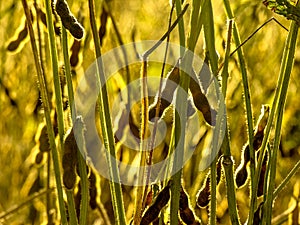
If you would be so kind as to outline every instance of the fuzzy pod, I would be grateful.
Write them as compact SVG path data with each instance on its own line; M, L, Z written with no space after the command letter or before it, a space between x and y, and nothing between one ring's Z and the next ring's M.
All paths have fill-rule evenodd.
M235 175L235 181L237 188L240 188L244 186L248 178L247 164L241 164L237 169Z
M91 171L90 175L88 179L89 179L90 188L89 189L89 197L90 195L89 204L90 206L93 210L97 208L98 204L97 203L97 191L96 182L96 178L95 174Z
M154 221L154 220L158 218L160 211L164 208L162 207L166 206L170 198L170 185L168 185L165 187L160 191L155 199L154 203L148 208L147 209L142 217L140 225L147 225Z
M24 41L28 34L27 25L27 23L25 23L24 27L19 33L17 39L14 40L10 42L9 43L7 47L7 50L11 52L13 52L17 50L20 45L21 45L22 41Z
M196 198L197 204L198 207L203 208L204 208L209 204L210 200L210 174L208 173L206 178L201 188L197 194Z
M216 117L217 113L215 110L210 107L207 97L203 93L200 86L200 83L197 77L196 77L195 73L191 73L194 75L190 78L190 82L189 87L192 94L194 103L197 109L202 113L205 120L209 125L214 126L215 126L216 121Z
M65 0L57 0L56 5L56 11L57 13L60 17L63 25L72 35L74 37L78 39L80 39L83 37L84 33L84 29L80 23L79 23L75 17L71 12L67 3Z
M81 46L81 41L75 39L71 47L70 66L71 65L72 67L76 67L78 65L79 61L79 54Z
M99 30L98 34L99 32L100 43L102 47L103 41L103 39L106 33L106 28L108 16L108 12L106 11L104 7L102 7L102 12L100 18L100 25L101 23Z
M158 115L159 118L161 118L164 112L170 105L172 101L174 93L180 81L180 77L178 65L179 65L179 60L174 67L172 69L167 76L166 81L162 89L160 101L160 107ZM155 118L156 113L156 109L158 105L158 96L155 101L155 103L150 106L149 107L149 118L150 122L153 118Z
M63 181L66 188L71 189L74 187L76 181L76 177L75 168L77 161L77 153L78 149L75 138L74 133L72 128L67 134L64 144L64 150L62 159L63 175Z
M250 161L250 150L249 145L246 145L243 151L242 158L243 156L242 161L245 165L246 164Z
M75 185L76 181L76 175L74 171L75 170L67 169L69 170L64 170L63 175L63 182L64 186L68 189L73 189Z
M219 184L221 180L222 176L222 156L220 156L217 163L217 174L216 178L217 184Z
M187 224L192 225L200 225L200 223L198 219L196 219L195 214L189 203L189 197L187 193L182 186L180 192L179 209L179 214L182 221Z
M74 199L75 207L78 220L80 217L80 213L81 197L81 184L79 180L78 184L78 188L77 191L74 196Z
M262 221L263 213L263 208L264 202L261 202L257 209L254 213L253 225L260 225Z
M49 152L50 150L49 138L48 137L47 129L46 125L44 125L41 131L39 139L39 148L40 152Z
M41 163L43 159L43 153L42 152L38 152L35 158L35 162L37 165L41 164Z
M235 179L236 185L238 188L243 187L246 182L248 178L248 176L247 165L250 160L250 149L248 143L244 148L242 153L242 157L240 165L238 167L235 172Z
M256 128L254 133L253 148L257 151L261 146L263 140L265 127L266 127L269 115L269 111L270 107L266 105L263 105L262 107L260 116L258 120Z
M71 153L75 155L77 154L78 149L76 141L74 134L73 127L67 134L66 139L65 137L64 148L64 153Z
M153 197L153 192L152 187L151 189L148 193L146 197L146 201L145 205L146 207L150 205L152 203Z
M68 170L70 169L74 170L76 164L77 158L74 157L74 154L70 153L64 153L62 159L62 166L64 170Z
M267 168L268 158L267 152L264 157L263 162L260 173L259 183L258 184L257 197L259 197L263 195L264 193L264 185Z

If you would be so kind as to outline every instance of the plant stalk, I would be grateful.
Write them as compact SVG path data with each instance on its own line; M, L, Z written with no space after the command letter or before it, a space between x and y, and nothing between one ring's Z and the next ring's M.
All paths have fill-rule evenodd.
M28 5L26 0L22 0L23 7L25 12L30 37L31 45L33 53L38 77L39 85L40 90L43 104L45 118L47 127L47 131L51 150L54 168L54 171L58 196L59 207L61 218L61 224L66 225L67 223L66 211L63 196L63 190L62 186L58 152L56 147L54 130L51 121L50 110L50 106L46 87L44 74L42 70L41 61L39 57L37 48L33 29L32 24L31 15L29 10ZM48 3L50 2L45 2Z
M94 0L89 0L89 4L90 22L92 30L97 61L98 63L96 64L97 70L96 77L97 75L97 84L100 91L99 96L99 111L101 127L104 143L106 150L106 158L109 166L110 182L110 188L112 199L112 203L116 220L116 224L122 225L126 223L125 213L122 192L119 174L118 167L116 163L116 158L114 138L110 113L107 89L105 82L104 66L101 57L101 53L100 42L97 30L95 18L95 11Z

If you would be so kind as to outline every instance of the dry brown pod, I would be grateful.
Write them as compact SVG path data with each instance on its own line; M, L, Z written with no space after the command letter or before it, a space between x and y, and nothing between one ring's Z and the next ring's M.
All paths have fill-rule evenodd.
M71 189L74 187L76 181L76 177L75 168L77 161L77 151L79 151L77 145L73 130L73 128L67 132L66 137L64 143L64 150L62 159L63 175L63 182L66 187L66 188Z
M148 193L146 197L146 202L145 206L147 207L148 206L152 203L153 197L153 192L152 187L151 189Z
M71 65L72 67L76 67L78 65L79 61L79 54L81 45L81 41L75 39L71 47L70 66Z
M197 218L196 217L194 212L189 203L189 197L187 193L182 186L180 192L179 210L179 214L181 219L185 224L194 225L200 225L199 219Z
M49 152L50 150L50 146L48 136L47 129L46 125L44 125L41 131L41 133L39 139L39 148L40 152Z
M91 170L90 174L88 179L89 179L90 188L89 189L89 194L90 198L89 200L89 204L92 209L96 209L98 204L97 203L97 199L96 201L97 195L96 178L96 177L93 171Z
M28 36L27 23L25 23L24 28L20 31L19 32L17 38L18 39L13 40L8 44L7 49L8 51L13 52L17 50L21 44L25 39Z
M35 161L36 164L40 164L42 162L43 158L43 153L42 152L38 152L36 156Z
M263 140L265 127L266 127L268 119L270 106L266 105L263 105L262 107L260 116L257 123L256 128L254 132L253 149L257 152L261 146ZM238 188L243 187L246 182L248 177L247 166L247 165L250 160L250 148L248 143L244 147L242 154L241 162L235 173L235 178L236 184ZM261 196L263 191L262 188L263 190L263 184L260 184L261 186L259 191L258 196ZM262 170L261 176L264 177L264 171ZM260 179L263 180L263 178Z
M235 173L235 178L236 186L239 188L244 186L248 178L248 176L247 165L250 160L250 154L249 145L246 145L242 153L242 158L240 164L236 170Z
M262 221L262 217L263 209L264 202L261 202L254 214L253 225L260 225Z
M162 89L161 96L160 107L158 117L161 118L164 112L170 105L172 101L174 93L180 81L179 67L178 69L179 63L179 59L177 63L168 74L166 78L166 81ZM158 105L158 97L156 97L154 104L152 104L149 108L149 118L150 122L153 118L155 118L156 113L156 109Z
M266 127L269 115L269 113L270 107L267 105L263 105L261 109L261 113L259 118L257 124L254 134L253 146L254 150L258 150L261 146L263 140L265 127Z
M196 198L197 204L198 207L203 208L207 206L209 204L210 200L210 173L208 173L203 184L201 188L197 194Z
M101 46L103 43L103 39L106 33L106 28L108 16L108 12L106 11L104 7L102 7L102 12L100 18L100 25L101 23L99 30L99 34L100 42Z
M220 156L217 163L217 174L216 178L217 184L219 184L221 180L222 176L222 157L224 156Z
M64 169L63 176L63 182L64 186L68 189L73 189L75 185L76 181L76 175L74 171L75 170L69 169L65 170Z
M237 186L239 188L243 187L245 185L248 178L247 165L248 164L241 164L236 171L235 176L236 187Z
M264 191L264 185L266 173L267 169L268 157L267 151L265 157L264 155L263 163L261 168L259 181L257 193L257 197L259 197L263 195Z
M76 194L75 193L74 198L76 213L79 220L80 217L80 213L81 197L81 185L79 180L78 185L78 186Z
M75 17L71 12L67 3L65 0L57 0L56 5L56 11L57 13L60 17L63 25L72 35L74 37L78 39L80 39L83 37L84 33L84 29L80 23L79 23Z
M190 81L189 87L192 94L194 103L197 109L202 113L205 120L209 125L214 126L215 126L217 112L212 108L211 107L205 94L203 94L203 93L200 86L200 82L197 77L195 73L193 71Z
M161 190L158 194L153 203L145 212L142 217L141 223L139 224L143 225L147 225L154 221L157 217L158 218L160 212L164 206L166 206L170 198L170 186L169 184Z

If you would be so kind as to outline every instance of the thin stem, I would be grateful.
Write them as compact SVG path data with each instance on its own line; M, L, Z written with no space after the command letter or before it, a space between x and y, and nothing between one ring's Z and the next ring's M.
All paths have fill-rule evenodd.
M54 171L58 196L59 207L61 216L61 221L63 225L66 225L67 223L66 211L63 198L63 192L60 173L59 158L58 153L55 142L55 137L53 127L51 122L50 109L49 101L45 81L44 74L42 70L41 63L39 57L32 25L31 15L29 10L28 5L26 0L22 0L23 7L24 9L28 27L29 31L30 39L36 67L41 95L43 104L44 112L47 128L47 130L50 146L53 159Z
M281 191L282 191L293 176L297 173L300 168L300 159L293 168L288 174L285 178L275 190L273 194L273 195L274 200Z
M227 197L229 213L232 225L239 225L240 223L237 210L236 197L234 178L233 173L234 175L233 166L233 160L231 154L229 139L229 137L228 128L226 124L225 134L221 148L223 153L223 158L222 163L225 173L227 193ZM222 76L222 93L224 98L226 98L227 89L228 73L228 68L230 47L231 43L233 23L234 23L233 19L230 19L229 21L227 37L226 46L226 50L225 54L224 65L221 76Z
M18 205L12 207L4 212L3 211L0 215L0 219L2 219L16 212L22 208L26 206L30 203L37 198L38 198L46 194L50 193L54 191L54 188L50 188L50 189L41 190L41 191L35 193L28 197L25 201Z
M74 200L73 189L67 189L66 192L68 205L68 209L69 221L70 225L77 225L78 223L76 213Z
M82 154L78 150L77 154L78 158L79 171L81 182L81 198L80 215L79 224L81 225L86 224L87 220L88 200L88 181L86 169L86 164ZM76 117L76 110L74 102L74 94L72 81L70 65L68 49L68 44L67 33L66 29L62 26L62 45L63 49L64 61L66 76L68 93L68 97L71 114L71 115L73 119L73 122ZM78 146L82 148L79 149L83 149L83 146ZM82 142L79 143L83 143L83 140Z
M167 38L166 42L166 46L165 50L164 59L160 76L160 80L157 98L157 104L155 112L155 118L152 135L151 138L150 146L150 150L147 161L148 168L147 173L146 185L148 185L148 184L150 180L151 170L152 160L155 142L156 135L158 123L158 119L161 106L161 95L163 84L163 79L168 50L169 45L170 35L168 35ZM168 29L169 31L172 21L172 16L174 9L175 4L173 3L170 11L169 18ZM146 197L146 193L144 193L144 198Z
M274 99L274 101L278 101L276 112L275 114L277 119L276 120L275 133L274 148L272 154L271 160L270 176L268 192L267 204L266 209L266 220L267 224L271 224L272 214L273 198L274 200L273 194L275 183L276 166L277 158L277 153L279 146L281 134L281 130L283 114L289 82L292 69L294 61L295 50L297 42L298 30L299 26L294 20L291 24L285 47L285 52L288 52L283 56L280 72L282 72L283 80L282 78L282 83L277 83L281 87L280 92L279 99ZM260 153L259 160L259 164L262 157ZM259 174L260 169L256 172ZM300 4L297 4L299 8Z
M103 69L103 63L101 59L101 53L99 36L98 36L95 18L95 13L94 0L89 0L89 4L90 22L92 30L97 60L98 63L96 64L97 70L97 84L100 91L99 96L99 109L101 128L105 146L106 150L106 158L109 166L110 182L110 188L112 199L112 203L116 219L116 223L121 225L126 224L125 213L122 193L119 174L118 167L116 163L116 158L114 138L110 113L107 89L105 82L105 77Z
M215 45L214 24L213 14L211 2L210 0L205 0L202 11L203 11L203 16L205 19L203 22L204 31L206 47L209 55L210 64L213 72L214 76L217 76L218 70L218 57L216 53ZM210 212L209 223L212 225L216 225L216 221L217 199L216 201L217 193L217 179L216 181L217 172L216 168L217 158L215 153L217 152L219 132L218 126L216 125L214 131L212 151L211 157L213 157L211 166L210 167L210 195L211 193L210 202ZM218 120L217 124L221 124L221 118L218 114ZM216 85L217 92L220 86ZM223 112L220 108L218 112ZM219 105L224 105L223 103Z
M154 50L162 44L162 40L163 42L169 35L172 31L177 25L177 23L179 27L182 26L182 20L181 20L187 9L189 5L190 4L186 4L181 12L181 9L179 14L178 12L177 14L177 18L173 23L168 30L160 39L157 43L143 54L144 57L148 57ZM183 43L180 42L182 47L184 43ZM176 4L176 11L178 10Z
M145 180L146 180L145 173L146 175L146 159L147 155L145 150L147 149L147 141L144 140L148 137L148 119L149 115L148 113L149 103L147 85L147 59L143 57L141 65L141 73L140 77L141 81L141 91L140 89L141 97L141 116L140 139L140 152L141 152L139 169L138 174L138 186L136 192L135 207L135 211L133 220L133 224L139 225L141 221L141 217L144 209L144 200L143 196L146 195L147 191Z
M58 68L58 62L56 45L54 28L53 24L51 2L50 0L45 0L46 12L47 27L48 29L50 49L52 66L55 96L56 106L58 125L58 129L60 140L61 148L63 149L64 127L63 105L62 102L62 94L59 75Z
M229 76L228 71L228 67L230 55L230 50L232 35L232 31L234 20L232 19L230 19L228 23L228 27L227 36L226 45L225 56L223 65L223 69L221 74L222 80L222 93L224 97L225 99L226 97L227 88L228 76Z
M37 13L37 23L36 24L37 27L38 41L39 55L41 63L41 67L43 74L45 74L44 63L43 51L44 37L43 39L41 38L45 36L42 36L40 25L40 15L41 14ZM49 189L50 187L50 175L51 163L50 152L47 152L46 154L47 159L46 166L46 188ZM51 211L50 195L51 193L47 193L46 196L46 204L47 220L48 224L49 224L51 220L50 209ZM36 0L34 0L34 5L36 12L39 10ZM44 82L45 84L47 83L45 79L45 77L42 78L44 78ZM49 93L48 90L45 92ZM47 85L46 88L47 90Z
M172 134L174 134L174 147L175 149L173 163L173 173L171 185L171 194L170 217L170 224L178 224L178 217L179 203L181 183L181 178L182 168L174 174L176 167L182 165L185 131L185 126L182 127L180 122L185 125L187 104L186 103L187 95L186 97L187 92L181 94L177 92L175 107L178 111L175 114ZM179 32L180 45L185 48L185 40L184 21L180 20L178 24ZM182 71L180 71L180 85L184 91L188 90L189 81L189 77L187 75L183 75ZM181 14L182 10L181 7L181 0L176 0L175 2L177 17ZM180 54L181 59L184 55L184 50L181 49ZM183 140L179 142L181 136ZM182 95L185 94L185 96Z
M245 65L244 55L242 51L242 47L237 50L238 54L239 62L241 70L244 90L244 95L246 108L247 120L248 131L248 135L250 154L250 165L251 187L251 199L250 208L253 207L252 211L256 206L256 195L254 196L253 192L254 192L253 188L254 184L253 183L253 179L255 172L255 153L253 147L253 123L252 114L250 93L247 75L246 64ZM236 46L240 46L241 44L239 33L236 24L234 24L233 27L233 36ZM223 0L227 15L227 16L230 20L234 18L233 13L230 6L229 0Z
M238 46L231 54L230 52L230 56L231 56L239 49L251 39L255 34L267 24L272 21L274 21L278 24L284 29L287 31L289 30L279 22L276 18L273 17L271 18L266 21L260 26L250 35L239 45Z
M269 163L270 165L268 173L269 174L268 178L268 184L269 184L267 188L265 208L264 210L265 212L263 218L264 223L268 224L266 225L271 225L272 215L273 197L273 193L275 186L275 175L276 171L277 153L279 146L281 134L281 130L283 114L283 107L278 114L277 121L275 129L275 135L274 146L272 150L273 150L271 155L270 153L270 158Z

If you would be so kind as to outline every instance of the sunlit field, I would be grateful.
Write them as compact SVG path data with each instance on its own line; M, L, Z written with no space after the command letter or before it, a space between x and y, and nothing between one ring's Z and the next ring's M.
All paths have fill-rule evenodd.
M0 159L0 224L9 225L34 224L93 224L97 225L124 224L160 225L167 224L249 224L284 224L295 225L300 224L300 103L299 98L300 80L300 40L298 30L300 23L300 2L284 0L257 1L163 0L88 0L20 0L1 0L0 5ZM117 67L105 81L101 68L113 68ZM155 169L161 161L165 167ZM95 137L89 134L90 128L94 130ZM160 87L161 77L165 83Z

